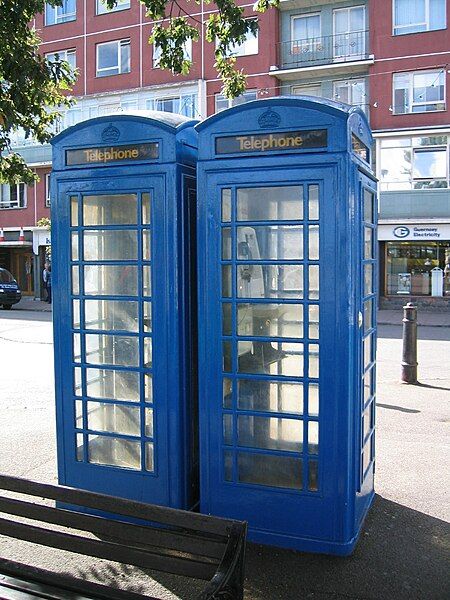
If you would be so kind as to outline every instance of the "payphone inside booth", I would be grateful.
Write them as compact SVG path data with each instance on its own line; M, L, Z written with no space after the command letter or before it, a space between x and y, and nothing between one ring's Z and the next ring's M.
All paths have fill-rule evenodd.
M58 460L59 480L62 484L157 504L190 509L198 500L198 458L196 450L195 350L191 328L195 318L195 288L192 284L192 271L195 267L196 180L195 175L197 136L193 128L195 122L178 115L156 112L95 118L68 129L53 140L52 208L52 237Z
M370 163L371 134L364 114L357 108L316 98L290 97L250 102L217 114L196 126L199 136L199 225L198 240L199 270L199 376L201 511L248 521L250 540L302 550L342 554L351 552L373 496L374 452L376 225L376 186Z

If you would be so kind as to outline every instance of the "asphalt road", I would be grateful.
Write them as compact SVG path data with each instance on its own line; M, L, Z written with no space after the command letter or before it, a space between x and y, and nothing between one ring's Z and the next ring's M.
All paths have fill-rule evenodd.
M350 600L446 600L450 598L449 571L450 521L450 455L448 442L450 386L450 328L424 327L419 328L419 378L422 385L410 386L398 383L401 351L400 326L380 326L378 350L377 460L376 483L377 497L367 519L360 541L352 557L342 558L299 553L249 544L247 560L245 600ZM56 480L51 314L42 312L0 311L0 472L51 482ZM0 555L17 559L115 584L128 585L127 581L167 600L191 600L202 587L194 582L156 573L150 587L146 575L140 570L84 558L58 554L46 550L36 553L29 545L0 538Z

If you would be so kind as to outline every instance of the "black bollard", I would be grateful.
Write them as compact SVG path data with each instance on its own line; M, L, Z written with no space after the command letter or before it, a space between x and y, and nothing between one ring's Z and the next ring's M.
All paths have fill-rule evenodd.
M404 383L413 384L417 384L417 307L410 302L405 306L403 307L404 311L403 321L403 339L401 381Z

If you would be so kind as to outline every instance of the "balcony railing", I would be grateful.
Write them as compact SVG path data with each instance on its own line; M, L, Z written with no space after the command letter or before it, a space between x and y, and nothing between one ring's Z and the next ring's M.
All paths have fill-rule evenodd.
M364 60L369 58L369 31L357 31L342 34L295 40L291 40L279 43L278 54L278 65L283 69L288 69L337 63Z

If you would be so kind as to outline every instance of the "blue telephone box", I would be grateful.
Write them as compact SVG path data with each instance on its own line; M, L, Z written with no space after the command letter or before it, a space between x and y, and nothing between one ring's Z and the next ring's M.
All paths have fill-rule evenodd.
M192 334L195 288L191 283L195 265L196 173L197 135L193 128L196 122L177 115L149 112L144 114L101 117L78 124L53 139L52 210L52 272L54 296L54 321L58 462L60 484L173 507L191 508L198 500L198 460L196 433L195 347Z
M196 126L199 136L198 186L199 344L200 478L201 511L248 521L250 540L299 550L343 554L351 552L374 494L375 321L376 281L376 182L370 165L372 137L365 115L360 109L325 100L306 97L276 98L247 103L214 115Z

